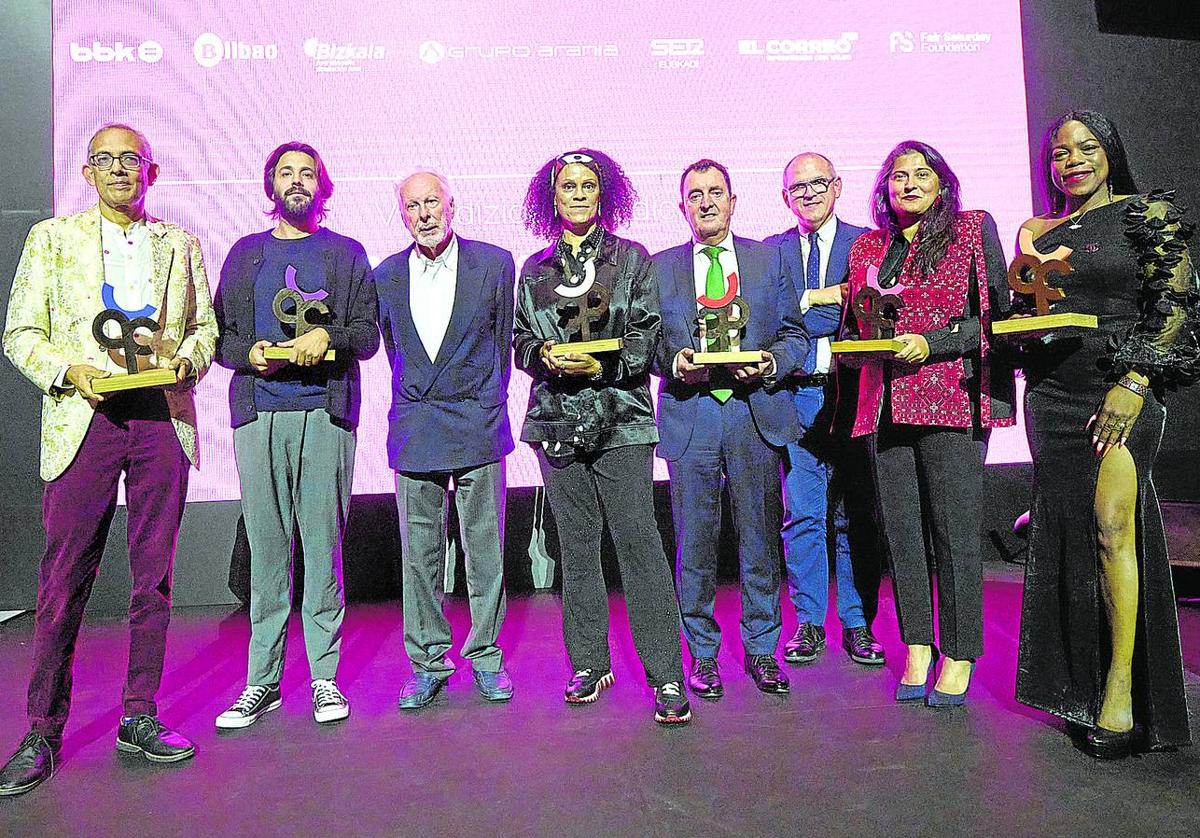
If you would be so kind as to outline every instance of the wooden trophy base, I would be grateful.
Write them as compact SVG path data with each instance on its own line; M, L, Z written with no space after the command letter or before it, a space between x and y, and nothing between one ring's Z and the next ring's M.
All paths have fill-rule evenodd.
M1096 315L1080 313L1064 313L1040 316L1018 317L990 324L994 335L1018 335L1030 332L1041 332L1069 328L1092 329L1098 328L1098 319Z
M272 346L264 349L264 358L269 361L288 361L291 353L291 349L286 347L278 347ZM334 350L328 350L324 356L324 361L334 361L336 356Z
M617 351L623 348L623 339L619 338L603 339L581 342L555 344L549 350L549 354L554 357L560 357L571 353L592 354Z
M118 374L103 378L93 379L91 384L93 393L104 394L142 388L163 386L176 383L176 371L172 369L154 369L133 374Z
M762 353L758 351L726 351L724 352L697 352L693 354L692 363L698 365L754 364L762 362Z
M865 354L886 355L893 355L902 350L906 344L894 338L892 339L855 340L831 341L830 348L833 354L848 354L861 355Z

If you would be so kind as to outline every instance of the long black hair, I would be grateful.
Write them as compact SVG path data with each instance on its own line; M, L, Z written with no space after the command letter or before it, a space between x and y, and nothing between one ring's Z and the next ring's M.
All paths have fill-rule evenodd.
M1085 125L1100 143L1108 160L1109 174L1108 184L1113 194L1124 195L1135 195L1139 192L1129 165L1124 145L1115 123L1103 113L1087 110L1074 110L1063 115L1053 122L1046 131L1041 146L1039 164L1043 194L1043 202L1047 212L1052 215L1061 215L1065 209L1066 197L1053 182L1052 156L1055 135L1069 121L1077 121Z
M877 226L898 235L902 232L890 202L888 186L893 167L899 157L912 153L920 153L939 179L940 190L932 205L921 218L917 246L914 258L917 269L926 276L932 273L954 239L953 223L961 208L959 180L941 154L928 144L914 140L904 140L895 146L888 154L876 177L872 202L872 217Z

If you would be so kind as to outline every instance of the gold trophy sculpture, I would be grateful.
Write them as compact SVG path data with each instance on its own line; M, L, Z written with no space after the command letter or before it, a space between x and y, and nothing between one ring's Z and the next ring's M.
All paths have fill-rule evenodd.
M1048 281L1052 275L1066 276L1073 270L1066 260L1073 250L1064 246L1046 255L1034 249L1032 232L1024 227L1019 234L1019 248L1021 252L1008 269L1008 284L1016 294L1033 298L1036 316L1019 316L990 324L994 335L1023 335L1028 333L1055 330L1055 336L1066 336L1064 329L1094 329L1098 327L1098 319L1095 315L1073 312L1050 314L1052 303L1066 299L1062 288L1051 286Z
M728 275L726 291L723 297L716 299L705 295L697 298L701 309L698 319L706 351L693 353L693 363L698 365L755 364L763 360L761 350L743 351L741 347L741 338L750 319L750 306L739 294L739 279L736 273Z
M895 339L895 326L899 311L905 306L900 294L884 293L874 287L866 286L857 293L852 303L852 312L859 323L861 339L853 340L832 341L830 345L831 351L836 354L875 355L892 355L904 348L904 344Z
M560 357L571 353L594 354L620 350L624 344L622 338L593 339L592 334L605 320L608 314L610 302L610 293L606 287L595 283L594 278L575 288L564 285L557 286L554 291L565 300L557 308L564 331L579 339L568 342L555 344L548 350L551 356Z
M168 368L155 368L153 360L153 350L148 339L139 340L137 333L139 329L149 330L151 337L162 329L159 323L145 316L130 318L117 308L106 308L93 319L93 335L102 349L106 350L113 359L124 363L127 373L92 379L92 392L102 394L140 388L169 385L176 383L176 371ZM120 330L120 337L109 337L104 328L110 323L116 323Z
M328 291L323 289L316 292L308 293L301 290L296 282L296 268L289 264L285 270L285 287L278 292L273 301L273 313L281 324L294 326L294 337L297 338L323 324L313 320L318 316L328 318L330 311L323 301L328 296ZM288 360L292 354L289 347L271 346L264 349L264 358L269 361ZM324 361L333 361L336 356L335 350L329 349L324 356ZM289 302L293 305L291 311L285 310L284 305Z

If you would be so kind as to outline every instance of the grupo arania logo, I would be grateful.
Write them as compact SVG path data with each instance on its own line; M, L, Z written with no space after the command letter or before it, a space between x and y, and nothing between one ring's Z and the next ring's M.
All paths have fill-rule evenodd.
M201 67L212 68L224 61L246 62L250 61L275 60L278 56L278 48L276 44L248 43L237 40L226 40L211 32L206 32L196 37L193 46L193 54L196 61Z
M619 56L619 46L613 43L543 43L539 44L521 43L450 44L430 39L420 43L417 53L420 60L427 64L437 64L443 61L555 59L574 59L615 58Z
M847 61L852 59L853 48L859 37L858 32L843 32L837 37L749 39L738 40L738 51L740 55L762 58L774 62Z
M986 32L936 31L922 31L915 34L906 30L891 32L889 38L889 50L893 53L911 54L915 51L926 54L946 54L979 53L991 40L993 34Z
M327 42L317 37L310 37L304 41L303 50L306 56L313 60L317 72L359 72L370 62L382 61L387 55L384 45L373 43L364 44Z
M126 62L157 63L163 58L164 52L162 45L155 40L147 40L136 44L119 41L112 44L104 44L99 41L93 41L89 44L82 44L71 41L69 50L71 61L78 63L122 63Z
M661 69L694 69L700 67L700 59L705 55L704 40L700 38L656 38L650 40L650 49L651 55L656 61L657 67Z

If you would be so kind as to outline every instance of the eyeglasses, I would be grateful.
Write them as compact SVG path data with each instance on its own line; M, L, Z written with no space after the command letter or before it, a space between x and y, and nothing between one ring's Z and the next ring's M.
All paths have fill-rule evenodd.
M111 168L115 160L119 159L123 168L133 170L141 169L145 165L152 162L149 158L144 157L132 152L128 152L116 155L106 152L100 152L90 156L88 160L92 167L105 172Z
M814 195L826 194L833 180L823 178L819 178L811 181L795 183L787 188L788 194L794 199L802 198L807 193Z

